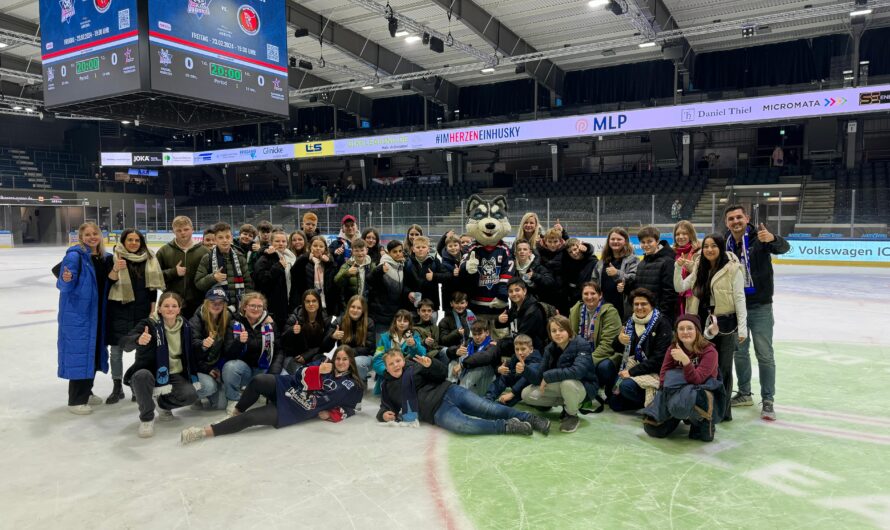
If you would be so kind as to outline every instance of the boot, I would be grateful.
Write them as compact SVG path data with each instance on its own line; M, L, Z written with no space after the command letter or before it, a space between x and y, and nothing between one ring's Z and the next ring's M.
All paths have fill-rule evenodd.
M105 402L105 403L109 405L114 404L121 400L126 398L122 387L122 381L119 379L114 379L113 382L114 384L112 392L108 397Z

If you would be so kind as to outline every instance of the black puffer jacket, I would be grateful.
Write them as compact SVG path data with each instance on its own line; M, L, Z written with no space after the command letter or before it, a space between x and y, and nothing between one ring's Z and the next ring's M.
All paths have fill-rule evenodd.
M384 272L385 266L393 266L393 259L388 255L383 255L379 264L366 279L369 289L369 316L379 325L389 325L398 310L405 309L413 312L414 308L409 299L409 294L416 286L416 279L410 268L410 260L406 260L404 269L397 274L400 282Z
M145 268L145 263L126 261L128 272L130 276L135 300L125 304L119 301L107 300L107 323L106 342L110 345L117 345L122 338L131 332L136 324L149 317L152 303L157 299L157 290L146 289Z
M375 354L376 340L374 329L375 324L373 320L369 318L366 339L363 344L354 339L348 342L344 341L340 342L353 348L356 357L363 356L372 356ZM341 325L343 319L348 317L344 315L339 317L328 327L328 331L323 341L321 348L322 352L329 352L338 342L333 338L333 334Z
M443 400L445 394L452 384L446 380L447 372L446 366L433 357L430 368L424 368L418 363L411 361L406 361L406 371L409 366L413 366L415 388L418 401L418 413L420 421L427 423L434 424L434 417ZM378 421L383 421L383 414L388 411L394 412L398 416L402 406L402 385L405 372L398 380L385 371L382 387L381 404L377 416Z
M662 240L659 244L660 248L656 253L644 256L637 267L635 277L628 280L624 293L628 294L637 288L646 288L656 295L656 306L662 314L669 322L673 323L675 316L677 294L673 286L673 277L675 257L675 252L666 241Z
M288 292L286 276L289 272L281 265L278 253L268 254L262 251L253 266L252 275L255 288L266 297L268 310L276 324L276 329L282 329L290 313L290 293Z
M564 249L560 262L561 269L560 273L562 302L556 305L562 315L568 315L571 308L574 304L581 300L581 285L590 278L598 260L594 254L592 245L586 244L587 249L577 261L568 255L568 251Z
M496 325L497 328L509 327L511 336L514 337L519 334L525 334L532 338L535 350L542 351L549 339L546 324L546 316L543 309L534 295L528 294L520 307L511 304L508 314L508 324L502 324L498 321Z
M314 277L315 265L307 254L298 258L291 269L291 290L289 307L294 308L301 306L303 293L308 289L314 288ZM326 262L322 262L324 281L325 310L330 314L339 314L342 310L342 302L338 286L334 280L338 269L332 260Z
M203 346L203 342L208 336L207 326L205 324L203 316L203 306L200 306L189 321L191 329L191 348L195 362L196 371L207 374L214 369L221 370L224 360L224 345L226 338L232 335L232 328L231 324L234 317L230 311L230 317L229 324L225 330L221 330L222 334L214 338L214 344L206 350ZM223 311L229 311L228 307Z
M325 311L321 310L317 313L314 323L309 323L308 316L303 307L299 307L287 320L281 333L282 359L284 356L291 357L302 356L307 364L311 363L325 353L322 347L324 340L332 328L329 317ZM301 329L299 334L294 334L293 329L298 320L300 323Z

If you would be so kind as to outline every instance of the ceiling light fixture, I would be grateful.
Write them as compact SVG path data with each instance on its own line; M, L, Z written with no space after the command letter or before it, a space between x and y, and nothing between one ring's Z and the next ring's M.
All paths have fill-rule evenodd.
M367 85L362 87L362 90L372 90L374 87L375 86Z
M654 47L656 46L656 42L652 41L649 42L641 43L637 46L640 48L647 48Z
M21 106L14 106L13 105L12 110L17 111L19 111L23 110Z
M131 122L128 120L123 120L122 119L121 124L125 125L129 125Z
M410 35L405 38L406 43L412 43L417 42L421 40L421 37L417 35Z
M850 12L850 16L852 17L863 16L872 14L873 10L869 8L857 10Z
M26 112L31 113L35 112L35 109L30 107L24 109Z
M0 48L4 48L8 46L9 45L4 42L0 42Z
M403 37L410 35L410 34L408 31L404 30L400 30L395 33L394 37L398 38Z
M495 72L495 68L489 67L482 69L479 71L483 74L490 74Z
M610 0L591 0L588 2L588 6L592 8L597 8L602 7L608 4Z

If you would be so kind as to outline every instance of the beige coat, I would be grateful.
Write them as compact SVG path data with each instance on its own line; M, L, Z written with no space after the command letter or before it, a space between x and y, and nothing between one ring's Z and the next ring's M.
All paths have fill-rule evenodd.
M744 276L741 268L741 264L735 254L728 253L729 263L717 272L711 280L711 300L714 304L716 316L736 314L740 337L747 337L747 314L744 287ZM699 266L699 260L703 259L700 252L695 258L691 274L683 279L679 262L675 262L674 277L674 287L677 292L684 292L692 289L695 283ZM699 299L693 295L686 303L686 313L698 314Z

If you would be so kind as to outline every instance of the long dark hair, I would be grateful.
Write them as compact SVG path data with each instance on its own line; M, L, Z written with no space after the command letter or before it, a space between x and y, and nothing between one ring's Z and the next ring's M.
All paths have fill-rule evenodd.
M135 228L127 228L120 234L119 240L122 246L126 246L124 244L128 235L135 233L139 237L140 243L140 248L134 254L141 254L148 251L146 242L145 237L142 233Z
M693 294L701 300L706 298L709 299L710 289L710 281L714 273L723 268L730 261L726 251L726 242L724 237L717 233L710 233L702 241L702 249L709 238L718 247L719 253L716 265L712 268L710 261L704 255L703 250L700 255L698 267L696 274L696 280L693 289Z
M353 348L347 345L341 345L337 347L331 362L333 362L337 354L342 351L347 354L349 361L349 374L351 378L360 388L364 389L364 382L360 376L355 360L355 352Z

